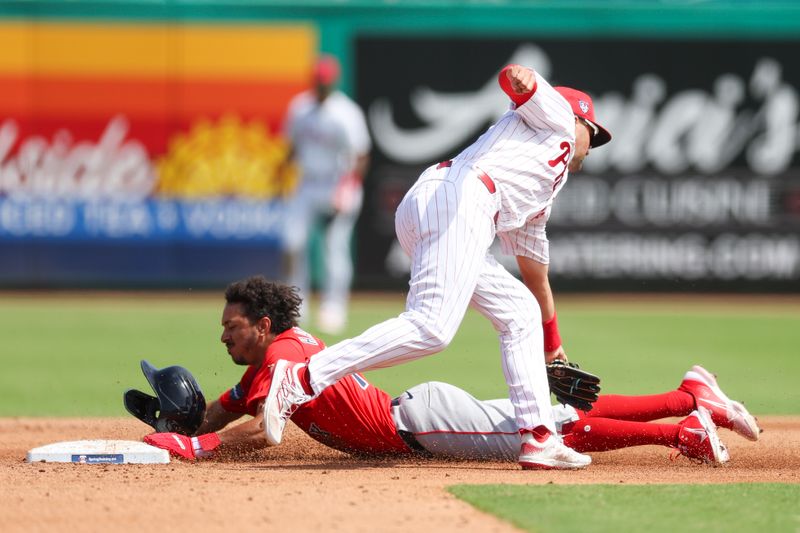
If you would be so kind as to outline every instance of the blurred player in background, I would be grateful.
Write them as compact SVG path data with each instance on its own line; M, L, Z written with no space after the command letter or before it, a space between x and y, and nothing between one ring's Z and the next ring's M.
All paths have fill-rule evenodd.
M324 256L325 267L320 308L316 318L319 331L331 334L339 334L346 324L349 293L353 272L351 249L352 232L362 204L362 180L366 169L371 143L363 112L349 97L335 88L340 75L340 67L336 58L324 54L313 67L313 88L298 95L290 102L284 126L284 133L290 145L289 159L297 163L300 171L300 182L294 197L290 201L284 237L288 283L298 287L303 298L308 301L311 285L309 246L310 238L321 221L325 223ZM300 315L305 315L309 309L303 308Z
M290 419L309 436L330 447L348 453L384 456L420 454L464 458L514 461L519 453L519 440L513 407L509 399L481 401L451 384L432 382L415 386L393 399L385 392L369 384L360 374L351 374L323 391L321 395L298 408ZM222 317L222 340L234 363L248 366L240 381L210 405L195 438L168 432L145 436L145 441L183 458L207 457L219 452L237 453L268 446L263 430L263 402L272 381L273 367L278 358L299 361L311 358L325 347L323 342L295 326L301 302L294 288L255 277L231 284L225 292L226 303ZM674 448L689 458L709 464L722 464L728 460L727 450L717 436L715 425L730 429L751 440L757 440L759 431L754 418L737 402L731 401L718 387L715 377L698 365L687 372L677 390L649 396L602 395L589 413L566 406L554 406L557 429L567 445L581 451L602 451L640 445L661 445ZM678 423L656 424L646 422L667 417L686 417ZM227 425L248 413L253 419L223 430Z

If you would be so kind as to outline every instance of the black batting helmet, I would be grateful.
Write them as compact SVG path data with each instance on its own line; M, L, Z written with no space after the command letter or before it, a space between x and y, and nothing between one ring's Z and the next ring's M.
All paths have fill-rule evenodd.
M154 397L133 388L124 392L123 399L125 407L131 414L154 428L158 432L174 432L186 435L193 435L204 421L206 406L205 398L196 380L188 370L179 366L172 366L159 370L145 360L141 360L141 369L158 397Z

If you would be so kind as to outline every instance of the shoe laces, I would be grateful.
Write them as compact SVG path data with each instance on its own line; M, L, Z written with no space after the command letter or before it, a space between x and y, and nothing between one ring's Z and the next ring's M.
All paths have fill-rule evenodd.
M287 368L279 390L280 394L285 397L287 406L281 411L280 415L283 420L288 420L300 406L313 398L303 392L299 393L295 391L299 385L295 387L293 376L289 375L293 368Z

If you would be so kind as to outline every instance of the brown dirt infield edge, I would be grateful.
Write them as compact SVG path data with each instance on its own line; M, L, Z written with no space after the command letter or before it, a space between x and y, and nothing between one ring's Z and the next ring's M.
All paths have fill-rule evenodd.
M432 531L441 532L470 531L509 532L517 529L452 497L444 488L459 483L560 484L612 483L617 484L773 482L800 483L800 417L760 417L765 430L760 441L754 444L722 429L721 434L732 455L731 464L720 468L696 465L681 457L671 462L667 448L650 446L593 454L594 463L587 470L568 472L530 472L508 463L424 460L382 461L355 459L321 446L290 425L283 445L236 461L215 460L191 463L174 460L168 465L88 465L29 463L23 461L28 450L51 442L90 439L139 440L146 431L140 421L111 418L88 419L0 418L0 531L208 531Z

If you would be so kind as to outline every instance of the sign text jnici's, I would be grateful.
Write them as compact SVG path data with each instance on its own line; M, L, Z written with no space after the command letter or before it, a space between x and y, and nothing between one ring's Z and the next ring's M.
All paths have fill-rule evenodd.
M424 166L454 156L508 108L508 100L497 87L496 73L505 63L529 64L555 85L569 85L587 90L594 98L598 118L615 134L613 142L589 154L582 174L573 176L556 201L548 228L553 277L577 288L655 289L691 281L693 287L784 290L800 286L800 70L795 59L800 52L800 41L592 40L590 52L583 40L550 40L466 39L462 41L365 37L358 40L358 98L367 111L376 147L369 184L368 212L362 217L360 266L365 275L405 277L405 267L393 241L393 208ZM421 53L431 61L418 62Z

